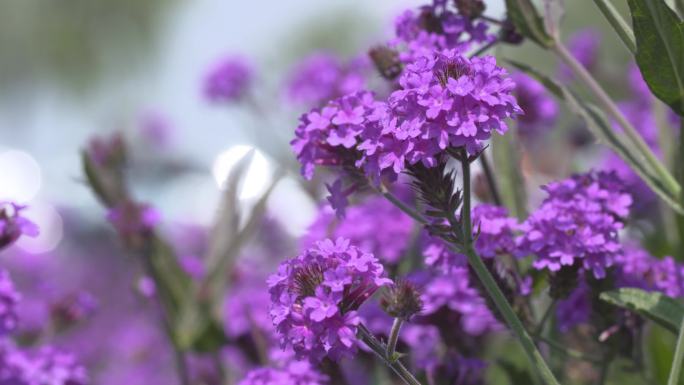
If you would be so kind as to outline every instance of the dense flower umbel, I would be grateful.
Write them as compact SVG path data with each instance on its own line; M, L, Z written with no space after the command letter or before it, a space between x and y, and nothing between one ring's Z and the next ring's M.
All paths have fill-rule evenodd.
M366 58L359 58L346 63L332 53L324 52L318 52L307 57L298 64L291 72L286 87L287 96L290 101L303 104L312 107L320 106L331 100L363 89L366 81L366 73L370 65Z
M308 362L302 361L294 361L282 368L260 368L250 371L243 380L238 383L238 385L323 385L329 383L329 378L315 370Z
M420 162L429 168L436 165L440 156L447 148L464 146L471 155L482 148L482 141L489 139L494 130L502 134L508 129L505 119L516 115L521 112L512 94L515 85L503 68L497 66L494 58L490 56L469 58L460 55L454 50L443 50L421 56L407 66L399 81L401 89L393 92L389 98L389 114L382 129L366 129L361 134L362 143L358 148L364 151L364 157L357 165L363 165L370 175L377 177L384 171L398 173L404 171L407 166Z
M345 218L336 220L332 210L327 206L322 207L315 222L309 227L307 235L302 239L302 246L307 247L324 238L330 234L334 237L342 237L348 239L362 250L373 254L382 261L388 263L398 263L410 244L414 224L413 220L383 197L370 197L362 202L347 209Z
M302 166L302 175L309 180L313 177L315 166L319 165L332 166L349 166L353 167L360 155L356 149L357 142L361 132L380 125L380 121L383 116L384 104L374 100L372 93L365 91L353 93L332 101L322 108L315 108L301 117L299 126L295 130L295 138L291 143L293 149Z
M204 95L209 101L217 103L228 103L235 102L244 97L253 79L253 71L251 67L244 58L240 57L231 56L222 59L215 64L208 72L204 80L203 89Z
M523 114L518 117L518 127L521 135L527 138L532 139L534 135L545 132L552 128L558 113L558 106L556 102L546 90L544 86L534 79L523 73L519 72L511 75L516 84L515 91L515 95L518 103L523 111Z
M596 278L603 278L607 267L612 266L622 249L618 240L618 231L623 228L622 219L628 215L632 200L631 196L625 192L623 185L614 173L604 172L590 172L576 175L563 181L551 183L542 188L549 194L541 205L521 226L523 234L518 240L519 252L523 255L532 254L536 256L534 267L538 269L547 269L554 272L560 270L564 266L579 266L592 272Z
M20 297L18 293L15 289L12 281L7 271L3 270L0 270L0 337L12 332L17 328L17 320L16 305Z
M21 215L21 211L27 207L25 206L10 202L4 202L0 201L0 250L14 243L20 236L24 235L32 237L38 236L39 232L37 225Z
M383 267L372 254L365 252L350 244L349 240L339 238L335 241L327 239L306 250L300 255L281 264L277 273L270 276L268 282L272 303L271 315L284 348L292 348L298 357L311 359L317 361L326 356L336 359L354 353L356 349L356 328L360 321L356 311L360 305L374 293L378 287L392 282L383 276Z

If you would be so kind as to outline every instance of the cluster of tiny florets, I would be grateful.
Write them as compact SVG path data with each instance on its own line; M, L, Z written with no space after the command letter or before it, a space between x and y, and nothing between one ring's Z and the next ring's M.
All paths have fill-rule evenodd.
M602 172L590 172L585 174L579 174L563 181L551 183L544 187L548 196L539 207L521 226L523 234L518 240L517 245L520 255L535 255L534 267L538 269L547 269L554 272L565 266L575 265L592 272L596 278L603 278L606 274L606 269L614 264L616 258L622 251L617 232L623 228L623 220L628 215L632 199L614 173Z
M351 245L347 239L338 238L336 241L328 240L321 241L295 258L287 260L280 265L278 272L270 277L268 281L272 304L271 315L282 345L293 350L300 357L319 360L326 356L336 359L346 355L353 354L356 349L356 329L361 320L355 310L381 286L391 283L389 279L384 277L384 268L373 255Z

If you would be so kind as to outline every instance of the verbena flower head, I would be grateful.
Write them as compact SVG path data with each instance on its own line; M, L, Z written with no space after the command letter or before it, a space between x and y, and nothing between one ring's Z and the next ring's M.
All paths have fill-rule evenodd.
M365 91L359 91L334 100L322 108L315 108L301 117L299 126L295 129L295 138L291 143L293 149L302 166L302 173L305 178L312 179L316 166L353 167L360 156L356 148L361 132L379 125L385 111L384 104L375 100L372 93Z
M598 171L575 175L563 181L551 183L542 188L549 194L541 205L520 227L524 234L517 240L520 255L534 254L536 258L533 264L536 269L547 269L553 272L560 270L564 266L578 266L592 272L596 278L604 278L606 268L612 266L616 258L622 251L618 238L618 231L623 228L623 219L628 215L632 200L631 196L625 191L624 186L614 173Z
M40 233L37 225L28 219L22 216L21 212L27 207L25 206L10 202L4 202L0 201L0 250L12 244L23 235L34 237Z
M396 39L389 44L398 50L400 60L405 63L411 63L418 57L435 50L448 49L456 49L464 53L474 44L491 42L496 36L488 33L488 24L482 21L475 21L464 15L459 14L448 8L446 2L434 1L432 5L420 7L417 11L407 9L395 21L395 27Z
M515 94L517 101L524 113L517 118L520 134L527 138L532 139L534 135L542 133L551 129L558 114L558 106L556 102L543 85L536 80L521 72L516 72L512 77L516 85L515 90Z
M499 255L512 253L515 249L514 231L518 225L517 220L509 216L506 208L499 206L484 204L478 204L472 211L472 223L474 236L477 235L475 246L476 250L481 257L488 258L492 258Z
M512 94L515 85L503 68L497 66L495 59L491 56L468 58L453 50L435 51L420 57L406 67L399 80L401 88L389 95L389 114L381 130L375 129L364 130L361 135L362 143L359 147L364 153L364 158L356 164L364 167L369 175L379 177L381 172L385 171L397 174L405 170L407 166L420 162L429 168L436 165L440 156L450 147L465 147L470 154L481 150L483 141L489 139L493 131L504 134L508 128L505 120L522 112Z
M635 287L651 291L658 291L671 297L677 297L684 296L684 266L669 256L660 259L656 258L643 249L630 244L616 259L616 266L618 273L617 285L621 287Z
M19 294L15 289L9 274L6 270L0 270L0 337L1 337L13 332L17 328L18 320L16 310L16 306L20 298Z
M302 245L306 247L313 245L315 241L329 236L346 238L359 248L374 255L381 261L394 264L399 262L409 246L414 225L413 220L395 206L382 197L370 197L362 202L348 208L343 219L336 219L330 207L322 206L314 223L310 226L306 235L302 240Z
M243 380L238 383L238 385L324 385L329 383L329 378L315 370L307 361L292 361L283 368L271 368L265 367L256 369L249 372Z
M152 207L146 204L140 204L132 201L126 200L109 210L107 214L107 219L116 229L122 237L126 238L148 233L161 221L161 217L158 211Z
M268 283L272 304L271 315L283 347L292 348L298 357L304 357L317 361L326 356L336 359L354 353L356 349L356 330L360 320L355 310L380 287L392 282L383 275L383 267L373 255L351 245L348 239L339 238L335 241L327 239L306 250L299 256L281 263L277 273L268 278Z
M358 58L345 63L337 56L328 52L317 52L303 59L292 71L287 82L286 89L287 96L290 101L303 104L312 107L320 106L331 100L363 89L366 82L366 73L370 65L366 58Z
M204 95L207 100L216 103L230 103L238 101L245 96L247 91L253 80L253 70L249 63L242 57L234 56L229 56L218 61L207 73L204 80L203 89Z

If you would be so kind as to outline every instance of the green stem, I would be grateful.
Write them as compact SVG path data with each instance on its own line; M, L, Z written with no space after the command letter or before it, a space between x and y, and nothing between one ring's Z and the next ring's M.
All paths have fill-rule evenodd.
M606 92L581 63L580 64L557 37L556 42L553 48L558 57L569 66L577 78L585 84L592 92L606 112L622 127L624 132L628 138L644 158L648 165L659 175L667 189L676 196L680 195L681 188L675 179L663 164L655 155L634 127L627 119L610 97Z
M380 360L386 365L407 385L421 385L421 384L398 359L386 356L387 349L385 345L381 342L361 323L358 328L359 336Z
M569 357L593 363L599 364L603 363L603 360L572 349L566 347L562 344L558 342L548 338L542 336L538 336L537 339L543 342L553 349L558 351Z
M533 333L534 336L540 336L544 330L544 327L546 323L552 314L556 304L556 300L554 300L549 305L543 315L542 318Z
M683 317L679 330L675 352L673 359L667 384L670 385L677 385L679 382L682 363L684 356L684 319Z
M400 331L403 323L403 320L400 318L395 318L389 335L386 352L386 356L391 359L395 353Z
M428 222L422 215L415 210L411 208L394 195L383 185L381 185L378 191L382 195L389 201L405 213L418 222L422 224L427 224Z
M497 44L500 41L497 39L495 39L480 48L472 54L470 55L470 59L471 58L482 55L484 53Z
M632 54L636 54L637 48L634 33L627 22L622 18L620 14L615 8L609 0L594 0L594 2L599 9L600 10L616 32L624 44Z
M502 206L502 201L498 186L494 177L493 172L490 165L485 153L484 152L480 155L480 159L482 166L489 188L490 192L492 195L492 199L497 206Z
M516 314L484 264L482 260L473 248L472 239L471 211L470 164L466 155L461 160L462 165L463 179L463 207L461 213L461 218L463 230L463 238L465 241L464 249L469 263L484 286L506 322L517 337L538 374L547 385L560 385L535 345L533 340Z

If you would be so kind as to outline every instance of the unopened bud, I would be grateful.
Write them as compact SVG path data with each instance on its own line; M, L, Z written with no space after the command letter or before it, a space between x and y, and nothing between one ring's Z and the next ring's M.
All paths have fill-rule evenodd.
M395 318L399 318L404 320L408 320L414 315L422 310L423 306L419 291L411 282L404 280L398 280L396 283L389 287L380 302L382 307L386 313Z
M394 50L386 46L378 46L373 48L369 51L369 55L380 74L387 80L394 80L402 73L402 65L399 60L398 53Z
M486 6L483 0L455 0L455 5L458 10L459 14L470 19L474 19L478 17L483 13L486 8Z
M508 44L517 45L522 43L524 39L523 35L519 33L511 19L508 16L503 22L499 34L499 40L503 42Z

